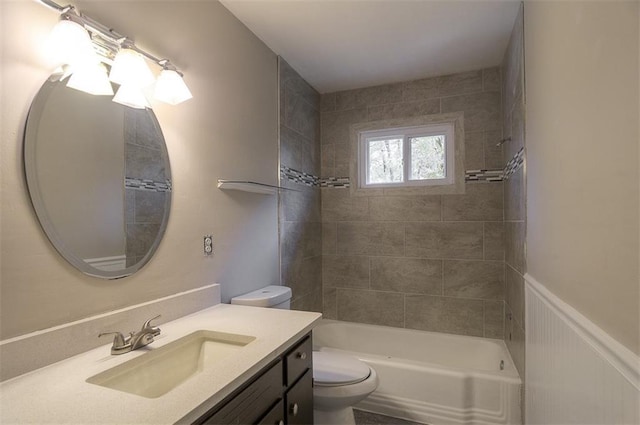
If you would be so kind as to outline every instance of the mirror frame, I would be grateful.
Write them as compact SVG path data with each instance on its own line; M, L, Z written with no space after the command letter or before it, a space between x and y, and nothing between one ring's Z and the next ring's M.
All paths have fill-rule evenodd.
M154 241L150 248L143 258L130 267L115 271L101 270L90 265L81 258L67 246L48 215L41 194L35 162L38 129L38 125L34 125L42 114L48 100L57 84L65 84L60 79L60 74L54 74L45 81L33 100L26 119L24 131L23 146L23 160L24 170L29 196L38 220L45 234L57 252L74 267L86 275L104 279L118 279L132 275L146 265L155 253L164 236L169 220L173 186L166 192L162 222ZM165 169L168 176L168 181L172 181L171 174L170 162L165 139L158 121L152 110L147 109L152 122L162 139L161 149L165 163ZM123 180L123 196L125 196L126 187Z

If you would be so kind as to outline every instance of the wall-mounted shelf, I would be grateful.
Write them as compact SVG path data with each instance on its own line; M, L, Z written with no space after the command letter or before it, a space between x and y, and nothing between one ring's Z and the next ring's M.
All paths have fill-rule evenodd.
M268 184L250 181L230 180L218 180L217 187L223 190L235 190L255 193L264 194L276 194L280 190L295 190L278 186L270 185Z

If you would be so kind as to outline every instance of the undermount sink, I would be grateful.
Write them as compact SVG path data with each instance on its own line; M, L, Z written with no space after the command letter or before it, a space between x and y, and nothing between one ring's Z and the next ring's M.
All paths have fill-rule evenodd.
M212 331L199 330L159 348L91 377L85 381L89 383L149 398L156 398L163 395L195 375L209 369L214 368L221 359L229 357L257 338L250 336Z

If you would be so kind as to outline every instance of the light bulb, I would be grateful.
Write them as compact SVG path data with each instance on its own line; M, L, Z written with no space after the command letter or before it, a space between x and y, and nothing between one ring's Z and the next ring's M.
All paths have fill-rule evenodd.
M134 85L128 85L124 84L117 90L116 94L112 100L117 103L137 109L151 108L151 106L140 88Z
M110 80L120 85L135 86L141 89L152 84L155 79L144 59L139 53L131 49L124 48L118 52L114 60L109 77Z
M75 67L73 73L69 79L67 86L94 95L113 95L114 93L110 82L108 78L106 69L104 65L100 63L86 63Z
M157 80L155 90L154 97L158 100L173 105L177 104L192 98L193 97L180 74L173 70L168 70L164 69L160 74Z
M82 63L100 61L94 49L88 32L79 24L69 20L60 20L53 29L49 38L48 45L48 50L54 62L58 65L68 65L75 66Z

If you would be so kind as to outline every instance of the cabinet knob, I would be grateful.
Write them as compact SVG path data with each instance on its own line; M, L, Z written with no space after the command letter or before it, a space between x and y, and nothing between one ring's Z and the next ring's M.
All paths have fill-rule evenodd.
M298 352L297 354L297 358L304 360L307 358L307 353L305 352Z
M297 403L294 403L291 407L291 413L294 415L292 416L297 416L299 408Z

